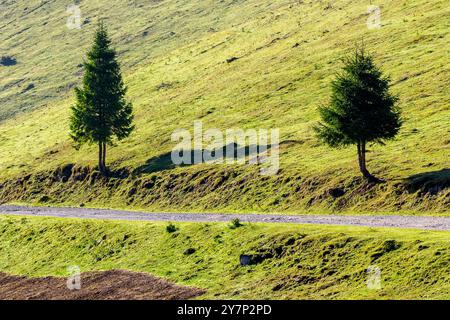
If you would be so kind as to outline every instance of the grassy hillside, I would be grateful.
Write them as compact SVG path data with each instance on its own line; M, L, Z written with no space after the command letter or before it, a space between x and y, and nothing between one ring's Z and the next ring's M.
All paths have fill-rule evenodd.
M87 19L81 30L67 30L66 1L52 1L2 2L0 33L1 53L17 57L16 66L0 67L0 158L1 196L3 200L33 202L43 199L54 204L81 204L171 210L287 211L316 210L432 212L447 213L450 199L449 149L450 83L449 8L445 1L380 1L383 27L377 31L366 28L368 1L337 1L330 3L315 1L224 1L211 3L186 1L107 1L81 2L83 20ZM405 124L398 138L384 147L374 146L368 155L369 167L375 174L388 179L388 184L368 187L358 179L356 149L332 150L318 144L310 127L318 120L317 107L327 102L333 75L341 67L338 58L363 38L383 69L392 76L394 93L400 94ZM98 180L91 169L96 163L95 147L74 151L68 138L68 114L73 98L70 89L81 80L82 70L78 67L91 40L95 21L104 16L115 44L118 48L130 96L135 106L137 130L129 139L111 149L109 161L114 169L125 168L136 175L110 181ZM195 119L202 120L205 128L281 128L281 174L275 177L262 178L255 167L206 165L172 168L166 155L174 147L169 135L177 128L191 129ZM76 180L71 172L67 183L61 183L56 169L71 163L77 164L78 171L88 170L81 182ZM329 195L333 188L345 190L345 196L336 199ZM232 57L239 58L230 64L225 61ZM23 91L32 82L35 88Z
M0 217L0 271L31 276L67 275L67 266L79 266L81 271L96 270L125 269L148 272L178 283L204 288L208 292L201 298L253 299L450 299L450 277L448 271L450 259L449 233L408 230L306 226L283 225L282 232L279 226L264 224L248 224L236 229L230 229L228 224L177 224L178 232L168 234L164 223L120 222L109 222L13 217ZM368 266L381 268L381 290L375 290L367 288ZM261 261L256 265L241 267L239 261L240 254L252 254Z

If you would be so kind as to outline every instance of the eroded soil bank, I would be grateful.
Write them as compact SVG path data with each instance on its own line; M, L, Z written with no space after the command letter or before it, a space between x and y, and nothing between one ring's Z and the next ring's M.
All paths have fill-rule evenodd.
M106 177L94 169L72 165L67 165L51 171L25 175L21 177L0 182L0 203L16 202L52 206L60 206L122 208L145 211L166 212L197 212L266 213L272 212L295 213L333 213L337 212L383 214L387 213L406 214L449 214L450 198L450 173L448 169L418 175L400 180L390 180L379 184L369 183L358 177L341 177L333 173L325 173L321 176L311 177L303 176L296 172L281 171L277 176L261 176L258 170L251 171L234 168L199 167L199 168L154 171L149 173L126 169L116 170Z

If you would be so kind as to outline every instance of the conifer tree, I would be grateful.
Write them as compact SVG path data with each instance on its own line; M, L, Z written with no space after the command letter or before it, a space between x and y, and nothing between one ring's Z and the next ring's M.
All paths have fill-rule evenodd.
M350 145L357 145L359 168L363 176L369 181L374 182L380 181L369 172L366 165L367 144L372 143L384 144L385 141L392 139L396 136L402 124L400 112L396 105L398 98L390 93L390 79L382 74L380 70L375 64L372 56L366 53L363 48L357 48L354 54L344 59L345 65L342 72L338 73L332 85L331 103L327 106L319 108L321 120L314 128L319 139L332 147L344 147Z
M98 168L104 175L107 171L106 160L107 146L112 145L114 138L120 141L130 135L134 128L132 104L127 101L125 97L127 89L124 84L115 51L111 46L111 42L104 24L100 23L97 30L92 48L90 50L84 63L84 75L81 88L75 88L76 104L71 108L72 112L70 120L70 135L75 143L75 148L79 149L85 143L98 145Z

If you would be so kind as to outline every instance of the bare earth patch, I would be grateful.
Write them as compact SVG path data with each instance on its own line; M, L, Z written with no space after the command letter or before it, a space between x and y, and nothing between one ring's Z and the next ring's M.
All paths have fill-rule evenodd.
M30 278L8 275L0 272L0 300L184 300L194 298L206 292L200 289L183 286L179 286L147 274L120 270L114 270L102 272L87 272L81 274L81 290L69 290L67 286L67 278L57 277Z

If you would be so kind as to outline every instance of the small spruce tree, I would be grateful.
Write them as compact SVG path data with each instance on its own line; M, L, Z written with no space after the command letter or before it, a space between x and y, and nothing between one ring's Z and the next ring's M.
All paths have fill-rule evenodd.
M332 85L331 103L327 106L319 108L321 120L314 128L317 135L320 140L332 147L342 147L350 145L357 145L359 168L364 177L371 182L381 181L369 172L366 166L366 160L367 144L372 143L384 144L384 141L392 139L396 136L402 124L400 112L396 105L398 98L390 93L390 79L382 74L380 70L375 64L372 56L366 54L363 48L357 48L354 54L344 59L345 65L342 72L338 73Z
M106 160L107 145L112 145L114 137L120 141L130 135L134 128L133 123L133 113L131 103L127 102L125 97L127 89L124 84L116 57L116 53L113 49L104 24L100 23L97 30L92 48L88 53L84 66L84 76L81 88L75 88L76 104L71 108L72 112L70 120L70 136L74 140L76 150L86 143L98 145L98 168L104 175L107 171Z

